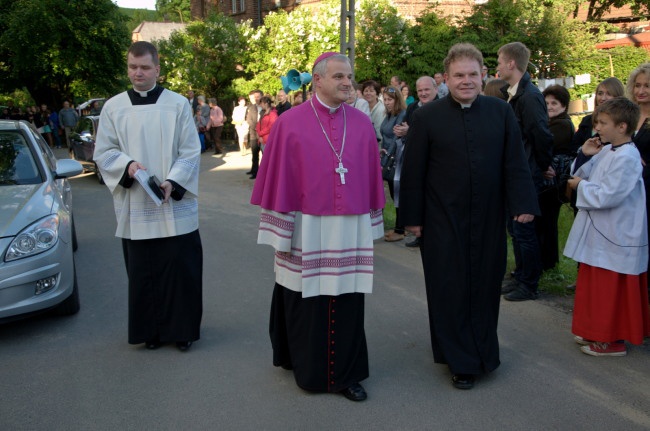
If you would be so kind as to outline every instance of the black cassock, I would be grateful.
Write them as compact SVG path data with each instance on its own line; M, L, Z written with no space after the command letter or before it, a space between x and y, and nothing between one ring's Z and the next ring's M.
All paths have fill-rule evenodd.
M129 284L129 344L137 344L158 339L162 342L195 341L200 338L200 326L202 315L202 247L199 230L187 234L162 238L139 240L122 239L122 243Z
M464 108L450 96L425 105L414 112L407 141L401 178L400 212L404 226L424 226L420 246L425 278L434 362L448 364L453 374L479 374L492 371L500 365L497 331L501 282L506 268L506 207L510 216L520 214L539 214L536 192L531 178L518 124L510 105L499 99L480 95L469 108Z

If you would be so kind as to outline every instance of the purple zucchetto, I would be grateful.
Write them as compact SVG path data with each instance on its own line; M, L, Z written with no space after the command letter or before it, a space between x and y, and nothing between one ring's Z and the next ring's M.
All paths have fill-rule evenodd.
M322 61L328 58L340 54L337 52L326 52L322 54L314 61L313 67L316 67L317 64Z

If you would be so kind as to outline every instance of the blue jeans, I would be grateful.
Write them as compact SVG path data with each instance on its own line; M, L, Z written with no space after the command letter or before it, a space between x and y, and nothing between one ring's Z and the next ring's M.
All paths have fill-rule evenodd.
M541 255L535 228L535 221L527 223L520 223L509 218L507 225L508 231L512 238L512 243L516 266L514 276L517 281L523 284L532 292L537 292L539 280L542 272L542 268Z

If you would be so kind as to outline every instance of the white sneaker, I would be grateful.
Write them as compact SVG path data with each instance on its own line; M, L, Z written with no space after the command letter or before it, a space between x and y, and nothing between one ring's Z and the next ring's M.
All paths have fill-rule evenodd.
M578 336L574 336L574 340L577 344L582 345L588 345L592 343L594 341L587 340L582 337Z

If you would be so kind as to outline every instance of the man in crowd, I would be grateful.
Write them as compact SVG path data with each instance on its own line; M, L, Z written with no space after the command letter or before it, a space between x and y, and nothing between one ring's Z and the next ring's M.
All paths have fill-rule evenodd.
M511 216L521 223L529 223L539 211L515 116L509 106L499 99L480 95L482 86L481 71L483 60L480 51L470 44L458 44L451 47L444 61L445 73L450 92L449 96L425 105L414 112L409 133L401 179L400 206L402 220L407 229L421 239L420 249L424 268L432 347L435 362L449 365L454 387L461 389L472 389L477 375L493 371L500 365L497 329L500 298L500 284L506 264L506 233L504 223L506 204Z
M191 106L193 114L194 113L196 113L196 110L198 106L198 100L195 96L195 94L193 90L188 90L187 93L187 97L188 101Z
M292 370L298 386L308 391L342 393L349 400L362 401L368 396L359 382L368 377L368 356L364 327L364 294L372 292L373 240L383 236L382 210L385 200L374 128L368 116L345 103L351 90L352 69L348 57L330 51L321 55L314 64L312 81L315 97L283 114L274 125L265 148L265 153L250 203L262 206L258 243L272 245L275 250L275 285L271 309L270 329L274 365Z
M65 137L68 148L71 148L70 136L72 131L75 127L79 119L78 113L75 109L71 107L69 101L63 101L63 108L59 111L59 115L60 127L64 129Z
M281 89L281 90L278 91L276 98L277 102L276 105L276 109L278 116L285 112L291 108L291 104L287 99L287 95L285 91Z
M246 120L249 126L248 141L252 155L252 165L250 170L245 174L250 175L250 179L255 179L257 175L259 164L260 147L256 130L256 126L260 116L261 108L260 104L263 93L259 90L254 90L249 93L249 99L250 103L247 108L246 113Z
M437 85L434 79L429 76L421 76L416 82L416 90L418 97L418 102L410 104L407 108L405 118L403 122L394 126L393 130L396 136L402 138L405 146L412 115L415 111L422 106L436 99L438 94ZM408 247L419 247L420 241L420 237L416 237L405 244Z
M364 98L359 96L357 89L358 89L358 84L352 79L350 89L349 96L346 102L350 105L363 112L370 118L371 115L368 103Z
M503 45L498 51L498 76L509 84L502 89L518 120L525 150L528 157L527 163L538 194L542 189L544 178L553 175L549 170L552 159L553 137L548 127L548 117L545 99L537 87L532 84L530 75L526 72L530 56L530 50L519 41ZM521 301L537 299L538 284L542 273L542 262L540 249L534 222L524 223L508 219L508 230L511 235L516 268L512 279L504 283L502 292L507 301Z
M443 74L438 72L434 74L434 79L436 83L438 90L438 98L442 98L448 95L449 91L448 87L445 83L444 79Z
M132 44L127 53L128 76L134 88L108 99L102 110L97 137L94 158L113 197L117 219L117 236L121 238L129 284L129 344L145 343L147 349L157 349L162 343L175 342L180 351L186 351L200 336L200 325L202 314L202 247L198 229L198 180L201 149L190 106L184 97L156 84L160 69L157 50L154 45L143 41ZM152 176L163 180L159 187L163 194L162 204L158 206L135 178L137 170L145 171L147 177Z

